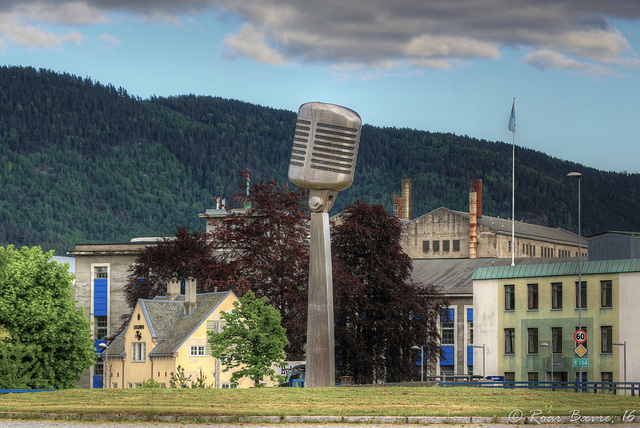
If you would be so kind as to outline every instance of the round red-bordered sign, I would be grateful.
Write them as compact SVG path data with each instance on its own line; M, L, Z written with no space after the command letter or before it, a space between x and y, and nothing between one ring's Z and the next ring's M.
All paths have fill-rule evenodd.
M574 340L578 343L583 343L587 341L587 335L586 331L582 330L576 330L576 331L574 334Z

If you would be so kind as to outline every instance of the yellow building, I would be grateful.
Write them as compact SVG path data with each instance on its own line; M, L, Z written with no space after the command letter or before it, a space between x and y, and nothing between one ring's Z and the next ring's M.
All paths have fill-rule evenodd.
M185 285L185 294L180 294L180 282L171 280L167 296L153 299L139 299L127 327L108 347L107 365L104 374L106 380L105 385L110 388L132 388L140 385L146 380L153 379L165 386L169 387L173 372L178 374L178 367L183 368L185 377L190 378L183 386L189 387L200 376L205 376L204 382L207 387L222 388L231 388L230 378L231 372L224 372L218 360L212 357L207 341L207 333L211 331L221 331L222 325L220 314L233 309L233 303L239 300L232 291L196 294L196 280L188 279ZM252 386L252 380L243 377L238 386L242 388Z

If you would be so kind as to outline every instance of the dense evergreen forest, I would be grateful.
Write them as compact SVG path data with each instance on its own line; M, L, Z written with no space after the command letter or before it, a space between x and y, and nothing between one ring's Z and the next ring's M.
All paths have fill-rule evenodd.
M175 225L204 228L204 221L197 216L212 204L211 197L222 196L231 201L242 181L237 171L251 168L253 177L285 184L296 113L213 97L192 95L146 99L130 96L126 90L68 74L30 68L5 66L0 69L0 244L38 245L62 255L77 243L129 241L132 237L170 235ZM382 205L391 212L394 193L399 195L402 177L413 178L413 218L441 206L468 211L468 179L483 179L483 213L508 218L511 214L511 145L449 134L403 129L363 126L354 185L339 195L332 215L357 199ZM605 172L549 157L542 153L516 146L516 219L575 231L577 214L577 184L565 175L574 170L582 172L582 222L585 235L607 230L640 230L640 175Z

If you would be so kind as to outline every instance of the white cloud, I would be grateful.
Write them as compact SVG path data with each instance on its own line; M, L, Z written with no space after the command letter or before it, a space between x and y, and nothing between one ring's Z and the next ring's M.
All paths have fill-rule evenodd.
M112 35L105 33L104 33L99 36L99 40L106 46L118 46L122 43L120 39Z
M524 59L525 62L542 70L549 68L581 72L595 77L612 76L620 77L620 74L610 68L578 61L570 58L560 53L547 50L542 50L528 54Z
M230 35L225 38L225 45L228 50L224 53L229 57L234 57L246 56L258 62L275 65L284 65L288 63L283 56L267 44L266 38L264 34L257 30L251 24L244 24L239 33Z

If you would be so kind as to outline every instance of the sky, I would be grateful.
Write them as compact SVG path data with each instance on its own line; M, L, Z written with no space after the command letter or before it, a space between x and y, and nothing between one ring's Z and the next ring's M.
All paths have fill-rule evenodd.
M54 70L121 87L141 98L190 94L223 97L296 112L303 102L318 101L342 105L357 111L365 124L467 135L474 138L511 143L601 170L640 174L640 1L634 0L153 0L2 0L0 7L0 63ZM516 134L507 129L514 98L516 114Z

